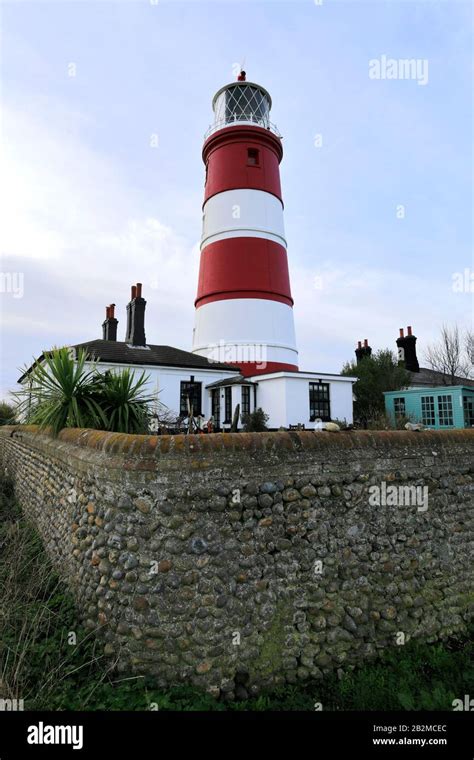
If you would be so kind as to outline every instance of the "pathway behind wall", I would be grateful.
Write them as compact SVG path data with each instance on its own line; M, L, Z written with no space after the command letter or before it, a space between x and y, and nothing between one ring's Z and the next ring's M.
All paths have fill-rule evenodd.
M14 479L17 497L25 513L34 521L56 566L73 591L87 628L101 630L106 654L118 659L122 672L155 674L161 686L188 682L217 696L243 698L267 686L320 677L332 669L356 665L387 647L401 646L412 637L430 641L465 629L474 608L472 568L474 479L473 474L474 431L219 434L200 436L137 436L67 429L56 439L29 426L0 427L0 457L2 466ZM418 491L399 488L418 485Z

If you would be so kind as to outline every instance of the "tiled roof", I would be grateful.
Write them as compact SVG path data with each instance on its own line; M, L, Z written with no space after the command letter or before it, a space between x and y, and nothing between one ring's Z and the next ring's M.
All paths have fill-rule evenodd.
M428 368L420 367L420 372L410 372L411 378L411 382L410 387L420 387L456 385L474 386L474 379L470 379L458 376L454 378L454 384L451 380L451 376Z
M239 368L234 365L219 363L209 362L207 358L193 353L170 346L162 345L148 345L144 347L133 347L124 342L97 339L75 345L73 348L87 350L89 357L100 362L115 364L148 365L159 366L182 367L193 369L222 370L240 372ZM32 369L34 364L18 379L20 383ZM44 359L42 354L38 361Z
M245 378L241 374L237 375L238 376L223 379L206 385L206 388L215 388L227 386L232 385L245 385L254 386L258 384L257 382L251 381Z

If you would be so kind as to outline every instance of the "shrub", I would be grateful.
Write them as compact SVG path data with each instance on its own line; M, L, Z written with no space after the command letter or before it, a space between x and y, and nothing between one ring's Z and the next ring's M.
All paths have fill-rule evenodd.
M55 436L60 430L66 427L84 427L104 428L106 419L93 393L93 382L96 370L86 368L87 353L81 349L75 361L68 348L60 348L44 354L44 361L35 363L29 379L29 386L18 392L17 396L20 401L20 407L29 424L38 424L41 428L50 427Z
M128 433L147 433L149 416L148 411L153 399L143 393L148 377L143 372L136 381L134 372L128 369L101 374L95 365L90 369L86 364L89 360L86 351L80 349L76 359L68 348L59 348L44 354L44 361L36 363L30 375L29 386L16 394L20 402L19 407L25 418L30 424L38 424L40 428L50 427L55 436L61 429L69 427L91 428Z
M409 421L413 421L407 416L397 416L394 421L388 413L380 413L368 422L367 427L370 430L401 430L405 429L405 424Z
M267 424L269 417L263 410L263 409L259 407L251 413L242 416L243 427L245 432L262 432L267 430Z
M127 368L119 372L108 371L103 375L96 376L94 383L94 395L104 415L106 421L105 425L107 430L126 433L144 433L148 431L150 416L150 405L153 400L150 396L143 396L144 387L149 379L144 371L135 381L135 373Z
M0 402L0 425L12 425L17 424L17 408L11 404L7 402Z
M383 392L409 387L411 380L411 376L403 367L399 366L397 358L388 348L377 352L371 356L363 358L358 364L353 361L344 365L341 375L346 376L356 376L357 380L353 387L353 392L355 396L354 413L356 419L360 419L363 425L368 421L375 419L385 411L385 401Z

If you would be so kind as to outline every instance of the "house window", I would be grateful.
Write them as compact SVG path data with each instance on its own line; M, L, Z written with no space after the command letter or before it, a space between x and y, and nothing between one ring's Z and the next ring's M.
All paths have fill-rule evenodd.
M405 416L406 412L405 399L404 397L396 397L398 398L394 398L394 408L395 416L397 417L401 417Z
M247 165L252 166L258 166L259 164L259 149L249 148L248 151Z
M434 396L426 396L421 398L422 424L429 426L435 426L435 411Z
M220 388L216 388L212 390L211 396L212 404L212 415L214 419L214 431L220 428Z
M330 421L330 404L329 383L315 382L309 384L309 392L310 420L313 421L319 417L322 421Z
M242 386L242 397L241 412L242 416L245 415L250 414L250 386Z
M202 382L194 382L193 377L191 381L181 381L180 388L180 415L187 417L189 413L188 410L188 399L192 406L193 416L201 415L202 409Z
M474 397L463 396L463 405L464 413L465 427L469 427L469 428L474 426Z
M225 415L224 424L230 424L232 420L232 387L225 387Z
M438 403L439 425L442 426L453 426L453 416L452 397L449 395L439 395L438 398Z

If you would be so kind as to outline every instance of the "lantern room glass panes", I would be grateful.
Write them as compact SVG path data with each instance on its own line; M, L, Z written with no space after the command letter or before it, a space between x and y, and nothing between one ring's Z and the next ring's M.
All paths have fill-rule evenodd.
M237 121L251 122L264 127L270 127L269 117L270 105L267 95L257 87L250 84L236 85L225 89L217 98L215 102L215 119L216 123L233 123Z

